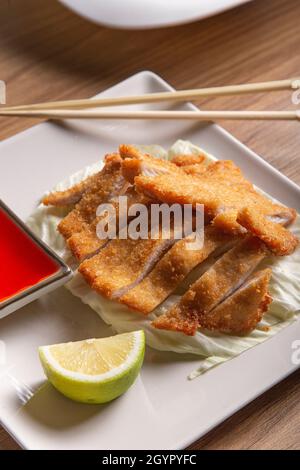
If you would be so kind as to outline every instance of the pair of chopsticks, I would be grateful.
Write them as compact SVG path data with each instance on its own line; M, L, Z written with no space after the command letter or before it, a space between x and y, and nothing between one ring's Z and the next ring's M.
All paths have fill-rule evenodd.
M300 120L300 110L290 111L172 111L148 110L142 111L128 110L124 111L116 110L100 110L98 108L146 103L169 102L177 102L198 99L202 97L211 97L235 95L243 95L253 93L289 90L294 91L300 88L300 79L294 79L248 84L167 92L152 93L143 95L122 97L94 99L85 99L49 102L44 103L0 108L0 116L6 116L57 119L176 119L181 119L207 121L230 120Z

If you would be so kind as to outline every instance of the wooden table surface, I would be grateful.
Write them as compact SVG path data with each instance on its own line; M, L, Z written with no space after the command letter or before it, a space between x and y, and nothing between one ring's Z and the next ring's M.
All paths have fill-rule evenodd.
M7 100L10 105L66 98L78 98L89 97L139 71L146 69L155 71L178 89L271 80L300 76L300 0L257 0L212 18L189 25L150 31L129 31L113 30L97 26L78 17L53 0L3 0L0 4L0 79L7 82ZM300 449L300 370L259 398L193 445L190 449ZM294 181L300 184L300 132L299 123L226 122L223 126L239 139ZM242 97L228 97L216 100L204 99L199 103L203 108L216 109L293 109L290 92ZM36 120L0 119L0 141L32 125ZM0 449L17 449L18 447L5 431L0 429Z

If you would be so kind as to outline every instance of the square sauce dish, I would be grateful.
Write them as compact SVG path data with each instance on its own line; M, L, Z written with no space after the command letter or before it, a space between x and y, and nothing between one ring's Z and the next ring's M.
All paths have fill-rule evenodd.
M57 288L69 280L72 276L72 271L51 249L32 233L30 229L0 200L0 318L5 316L31 302L46 293Z

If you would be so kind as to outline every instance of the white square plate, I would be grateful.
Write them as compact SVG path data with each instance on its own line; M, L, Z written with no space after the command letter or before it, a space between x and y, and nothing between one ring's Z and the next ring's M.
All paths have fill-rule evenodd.
M37 355L37 347L41 345L98 336L107 336L111 331L94 312L62 287L0 321L0 346L6 353L6 363L0 366L0 422L24 448L33 449L169 449L185 447L296 369L291 360L293 340L299 339L299 320L264 343L255 347L236 358L211 370L191 382L185 378L197 365L199 358L149 350L140 376L132 388L126 394L110 404L99 406L76 404L63 397L49 385L44 386L27 404L22 406L45 379ZM119 143L156 143L167 147L179 138L192 141L221 159L233 159L254 183L284 203L300 211L300 189L217 125L186 122L121 121L72 122L40 124L0 144L0 196L24 221L35 207L42 193L75 171L96 161L109 151L116 149ZM170 86L152 72L142 72L106 91L102 96L130 95L170 90ZM176 108L195 109L191 104L184 104Z

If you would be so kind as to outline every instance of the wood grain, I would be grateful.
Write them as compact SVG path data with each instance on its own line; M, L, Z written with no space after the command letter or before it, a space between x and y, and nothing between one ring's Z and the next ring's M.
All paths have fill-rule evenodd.
M0 79L7 82L9 105L61 99L89 97L136 72L146 69L153 70L179 89L263 81L287 78L300 75L300 31L299 27L300 5L299 0L257 0L212 18L189 25L148 31L125 31L108 29L91 24L73 14L56 2L49 0L3 0L0 4ZM260 397L191 447L193 449L278 449L287 448L300 449L300 376L298 372ZM300 140L299 123L253 122L224 122L224 127L294 181L300 184ZM201 100L197 103L204 109L279 109L294 109L289 92L274 94ZM0 118L0 140L4 139L34 124L36 120L20 120L13 118ZM13 449L18 447L2 429L0 435L0 449Z

